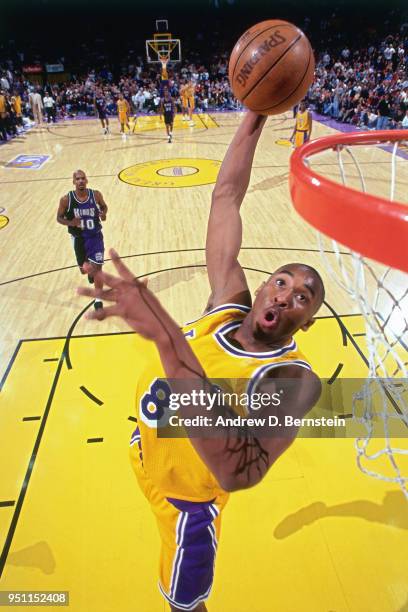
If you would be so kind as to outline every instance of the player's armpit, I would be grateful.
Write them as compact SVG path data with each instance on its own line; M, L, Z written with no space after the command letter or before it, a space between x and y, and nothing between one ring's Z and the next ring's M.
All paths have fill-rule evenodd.
M95 190L94 193L96 202L102 214L106 217L106 214L108 210L108 207L104 200L102 195L100 191Z
M263 381L256 389L257 396L269 397L270 401L251 410L248 418L243 420L239 427L228 425L238 416L227 406L221 406L213 417L213 422L217 423L216 432L207 432L206 437L198 438L196 429L190 440L196 450L218 481L221 487L229 492L249 488L260 482L274 463L293 442L298 432L298 426L287 426L285 416L289 415L295 418L302 418L315 404L320 396L321 384L317 376L312 372L298 366L287 366L283 368L277 368L280 372L276 378ZM183 408L186 414L192 409Z
M235 472L224 474L223 478L228 491L250 488L262 480L270 468L294 441L300 428L292 424L288 425L287 416L297 419L303 418L313 407L319 399L321 392L321 383L318 377L310 370L295 365L276 368L276 376L265 380L256 389L258 397L265 396L270 398L270 403L264 407L258 406L257 410L251 410L248 418L258 419L259 425L248 427L245 438L241 446L241 463L239 469Z
M296 418L302 418L315 405L319 398L321 393L321 381L315 373L307 368L294 364L273 368L270 372L269 376L260 383L257 388L257 393L266 393L271 397L275 394L279 394L280 400L277 406L277 414L281 417L287 414ZM271 413L271 409L268 407L268 412Z

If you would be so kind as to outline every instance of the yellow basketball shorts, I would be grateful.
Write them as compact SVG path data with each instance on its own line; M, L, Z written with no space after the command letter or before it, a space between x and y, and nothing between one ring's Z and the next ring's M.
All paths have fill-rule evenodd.
M182 610L192 610L201 602L208 598L212 587L214 572L214 568L221 523L221 510L226 500L211 500L204 502L192 502L179 499L165 497L148 476L143 467L143 459L139 429L132 434L130 454L132 466L135 472L140 488L150 504L156 519L161 540L161 549L159 567L159 589L167 602Z
M188 107L192 110L194 110L195 106L195 101L194 96L190 96L189 98L188 96Z
M296 148L302 146L308 139L308 132L305 130L296 130L295 135L295 141L294 143Z

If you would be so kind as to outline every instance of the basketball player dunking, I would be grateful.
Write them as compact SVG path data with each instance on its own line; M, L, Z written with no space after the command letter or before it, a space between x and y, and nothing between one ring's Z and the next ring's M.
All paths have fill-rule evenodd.
M88 278L91 283L95 283L96 289L102 289L103 282L98 274L104 262L104 244L101 226L101 221L105 221L108 209L101 193L95 190L87 189L88 180L85 173L81 169L73 172L73 182L75 186L75 190L62 197L58 208L57 217L58 223L67 226L72 239L77 262L82 274L88 273ZM101 309L103 305L101 300L97 298L94 303L95 310ZM87 262L86 271L83 265Z
M166 55L161 55L160 58L161 65L160 82L160 96L163 96L165 89L169 87L169 76L167 67L168 63L168 56Z
M294 129L290 139L292 143L294 143L295 149L301 146L310 139L311 134L312 130L312 117L311 113L307 109L307 104L303 101L299 105L296 114L296 121Z
M256 416L269 415L303 417L320 397L320 381L298 349L293 336L299 330L307 331L324 298L324 286L317 271L305 264L289 263L278 268L258 289L253 304L243 269L238 261L242 237L240 208L248 186L255 149L266 118L247 112L225 156L213 194L207 234L206 263L212 293L206 314L181 330L148 288L134 277L115 252L111 253L118 277L99 272L100 282L109 286L107 290L84 288L78 290L80 294L109 300L112 305L100 311L102 317L119 316L148 341L143 341L144 366L140 368L137 381L136 404L138 426L131 439L131 459L139 484L150 503L158 523L162 542L159 586L172 611L206 611L205 602L210 593L222 511L227 501L229 492L247 488L258 484L280 455L290 446L297 434L297 428L279 429L279 437L253 431L247 426L241 434L225 425L216 437L192 435L194 429L184 422L188 437L158 437L158 430L175 388L188 391L190 398L203 389L210 390L208 379L249 379L248 392L270 393L283 385L285 401L277 408L268 406L257 412ZM180 407L177 413L179 418L207 415L190 400L189 405ZM225 414L237 416L228 406L223 406ZM285 386L285 378L297 383L289 388ZM172 379L171 388L165 377ZM249 408L246 415L255 413Z
M168 143L172 143L173 127L175 111L175 107L174 102L167 87L164 90L164 96L161 101L160 112L160 117L164 116L164 120L168 139Z

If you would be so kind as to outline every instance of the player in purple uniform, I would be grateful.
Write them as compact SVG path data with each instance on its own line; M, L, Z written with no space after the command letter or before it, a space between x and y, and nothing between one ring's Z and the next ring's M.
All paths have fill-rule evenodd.
M77 262L82 274L88 273L88 278L91 283L95 282L95 287L102 290L103 284L99 280L98 275L94 279L94 275L102 268L104 261L104 245L101 221L105 221L108 209L101 193L87 188L88 179L82 170L76 170L73 174L73 182L75 186L75 190L62 197L59 204L57 215L57 222L68 227L72 239ZM94 303L95 310L101 309L103 305L101 300L97 299ZM87 271L83 267L84 262L88 262Z
M94 105L99 118L105 135L110 133L109 128L109 120L107 115L106 104L104 97L101 91L97 91L95 95L94 101Z
M175 107L173 99L167 87L164 87L164 97L161 99L160 114L161 119L164 114L164 120L167 134L168 138L168 143L172 143L173 126L175 111Z

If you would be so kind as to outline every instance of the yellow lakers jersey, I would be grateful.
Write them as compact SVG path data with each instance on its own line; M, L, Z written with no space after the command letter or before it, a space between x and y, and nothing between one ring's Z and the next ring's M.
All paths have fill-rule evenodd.
M161 76L161 80L168 80L168 73L167 68L165 63L163 64L162 65Z
M196 452L186 434L184 438L167 438L158 436L158 430L169 402L169 387L164 379L165 373L154 343L144 340L141 349L145 364L137 380L136 403L138 426L131 439L131 461L142 462L146 474L165 496L192 501L206 501L225 494L212 474ZM227 379L234 385L233 381L245 379L248 394L253 393L257 385L264 376L274 368L285 365L294 364L310 369L310 366L299 351L294 340L284 347L264 352L249 352L235 347L228 341L228 334L238 328L250 310L247 306L225 304L214 309L199 319L186 325L183 329L184 334L209 379Z
M310 127L310 121L309 112L307 111L302 112L298 112L296 116L296 129L302 131L309 131Z
M13 96L12 99L11 99L14 110L17 115L21 115L21 111L22 105L21 98L18 94L17 96Z
M117 102L118 113L122 115L126 113L127 113L127 104L126 100L120 100L120 98Z

